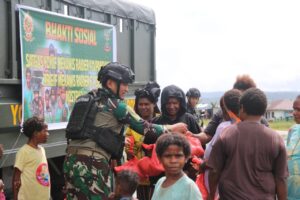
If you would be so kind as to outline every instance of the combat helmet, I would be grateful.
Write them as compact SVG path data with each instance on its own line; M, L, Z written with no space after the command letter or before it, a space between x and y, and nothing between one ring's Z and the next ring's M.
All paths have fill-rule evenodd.
M200 98L201 96L201 95L200 91L196 88L191 88L187 91L186 95L187 97L191 97Z
M100 68L102 69L98 72L98 81L100 81L104 87L108 79L110 79L115 80L118 84L123 83L132 83L134 80L135 76L133 72L128 66L121 64L117 62L111 62L106 65Z

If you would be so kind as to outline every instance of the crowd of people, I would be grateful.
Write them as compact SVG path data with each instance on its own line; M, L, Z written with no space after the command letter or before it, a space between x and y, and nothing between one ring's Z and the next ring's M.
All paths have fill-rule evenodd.
M199 122L199 115L194 111L202 93L196 88L191 88L186 94L178 86L170 85L161 90L157 82L150 82L135 91L135 104L133 109L125 103L124 99L128 89L128 85L134 81L134 74L129 67L116 62L112 62L101 68L97 75L102 87L78 98L70 115L66 133L68 144L63 169L65 181L65 199L93 199L128 200L132 199L147 200L196 200L205 199L209 200L220 199L264 199L293 200L300 199L300 177L299 173L300 157L300 95L294 100L293 113L296 124L289 131L286 144L280 135L270 128L263 116L267 107L267 98L248 75L239 76L231 89L225 92L220 101L220 108L203 131ZM50 199L50 176L44 148L39 144L46 143L48 135L48 127L43 118L38 116L27 119L22 126L22 133L28 137L28 142L18 151L14 167L13 182L14 199ZM204 153L195 153L196 146L203 147ZM0 181L0 195L3 190L2 180ZM52 91L48 91L50 104ZM0 145L0 157L4 151ZM157 106L160 97L161 109Z

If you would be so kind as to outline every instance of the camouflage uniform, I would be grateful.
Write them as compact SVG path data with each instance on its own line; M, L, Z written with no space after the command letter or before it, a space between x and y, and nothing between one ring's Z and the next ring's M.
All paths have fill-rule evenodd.
M67 200L74 200L78 199L82 200L87 199L106 199L110 192L111 184L111 179L110 181L111 173L107 159L99 157L95 155L90 156L77 154L67 154L64 165L64 170L66 181L66 187L68 191L67 196Z

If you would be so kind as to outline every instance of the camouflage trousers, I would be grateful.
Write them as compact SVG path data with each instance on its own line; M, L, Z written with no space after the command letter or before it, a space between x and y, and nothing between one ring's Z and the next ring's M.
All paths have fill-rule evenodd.
M107 199L111 191L112 173L108 161L104 157L97 158L92 155L91 156L75 154L67 154L64 163L63 169L66 183L65 184L67 192L67 200L103 200Z

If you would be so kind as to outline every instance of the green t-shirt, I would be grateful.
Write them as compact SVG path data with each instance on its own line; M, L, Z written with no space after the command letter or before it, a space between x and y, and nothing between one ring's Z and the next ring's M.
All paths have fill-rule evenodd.
M161 177L155 186L154 194L153 195L152 200L202 200L202 197L200 192L197 186L194 181L189 178L185 175L184 175L172 185L166 188L162 188L162 184L166 179L166 177Z

